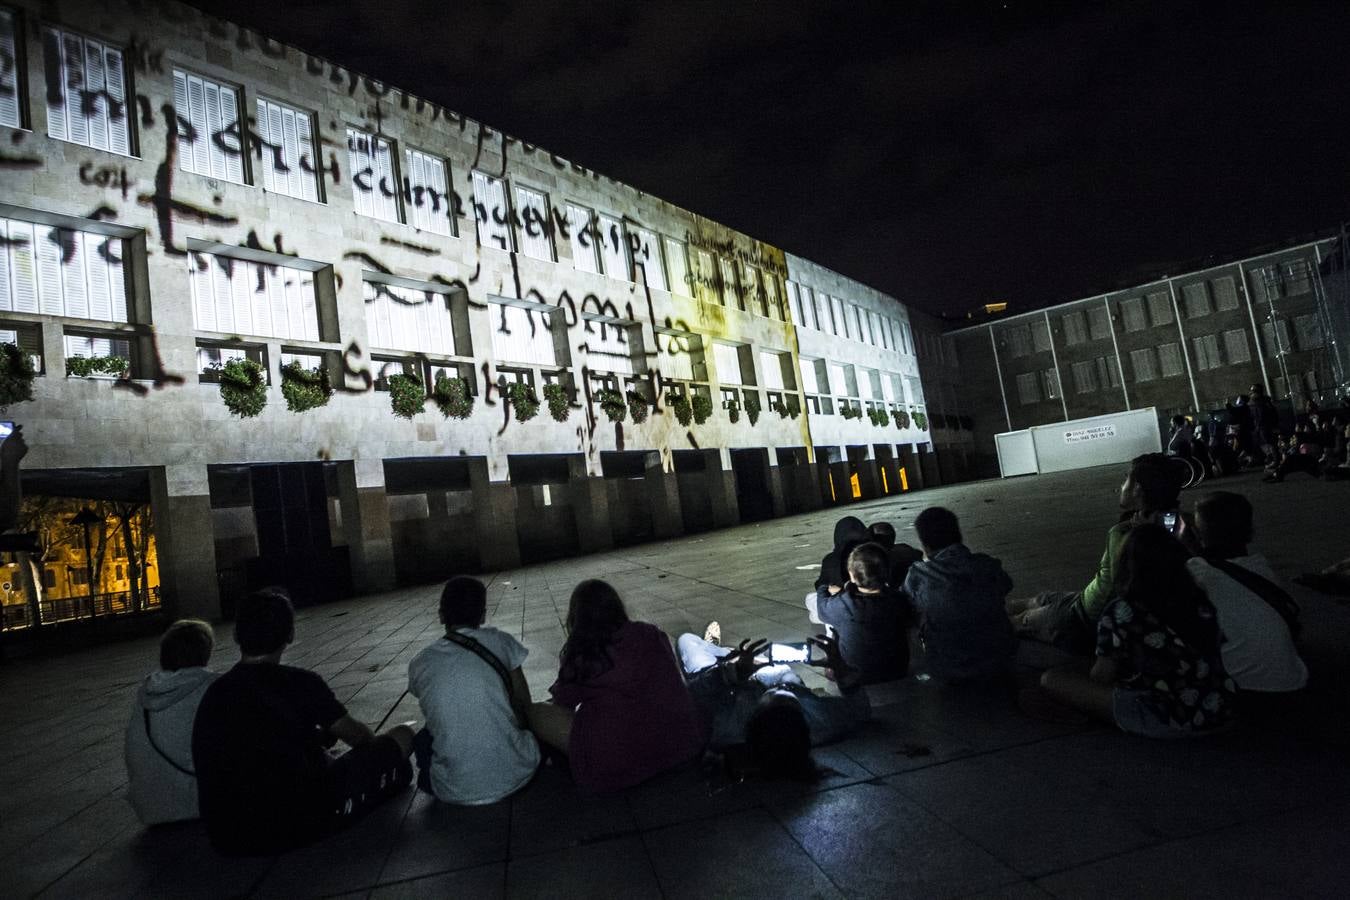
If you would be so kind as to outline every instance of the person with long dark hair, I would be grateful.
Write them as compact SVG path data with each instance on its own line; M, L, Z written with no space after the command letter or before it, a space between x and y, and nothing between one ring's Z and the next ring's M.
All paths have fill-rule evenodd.
M666 633L652 624L631 621L616 590L603 580L584 580L572 592L565 626L568 636L560 655L559 675L550 689L552 703L535 704L530 713L531 726L541 741L566 754L574 780L585 789L601 792L625 788L697 757L705 742L704 726L692 700Z
M1231 724L1236 687L1224 668L1220 648L1222 637L1213 606L1187 572L1188 551L1165 528L1148 523L1133 528L1122 546L1120 561L1122 578L1120 596L1105 609L1098 623L1097 657L1089 675L1067 669L1044 672L1040 683L1052 696L1131 733L1154 737L1181 737L1209 733Z

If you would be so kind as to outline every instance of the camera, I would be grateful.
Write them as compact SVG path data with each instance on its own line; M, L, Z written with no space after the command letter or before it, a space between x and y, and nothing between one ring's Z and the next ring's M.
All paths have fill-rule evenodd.
M790 663L810 663L810 646L809 642L785 643L775 643L770 644L770 652L769 656L770 662L777 664Z

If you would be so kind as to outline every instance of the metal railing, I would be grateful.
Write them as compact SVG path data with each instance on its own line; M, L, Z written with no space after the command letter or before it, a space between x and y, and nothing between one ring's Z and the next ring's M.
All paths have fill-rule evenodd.
M102 617L124 616L135 612L135 595L131 590L92 595L40 600L38 613L40 626L66 622L96 620ZM28 604L5 606L3 610L3 630L8 631L33 627L32 606ZM140 612L156 611L161 607L160 587L151 587L145 593Z

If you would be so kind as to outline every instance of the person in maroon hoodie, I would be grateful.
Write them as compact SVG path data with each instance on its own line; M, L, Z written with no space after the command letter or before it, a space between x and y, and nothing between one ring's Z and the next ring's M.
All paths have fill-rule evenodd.
M695 758L705 745L706 733L666 634L654 625L630 620L616 589L602 580L582 581L572 592L566 624L568 637L560 655L559 676L550 689L552 703L534 704L529 720L539 740L566 754L574 781L584 789L602 793L626 788Z

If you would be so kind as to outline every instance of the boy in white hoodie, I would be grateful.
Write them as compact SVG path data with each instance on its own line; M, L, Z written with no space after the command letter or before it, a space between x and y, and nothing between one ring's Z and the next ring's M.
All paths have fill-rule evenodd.
M129 781L128 797L142 823L149 825L199 818L197 783L192 760L192 738L195 715L204 692L218 674L205 669L214 646L214 634L208 622L186 618L172 624L160 641L160 670L151 673L141 684L126 734L125 757Z

